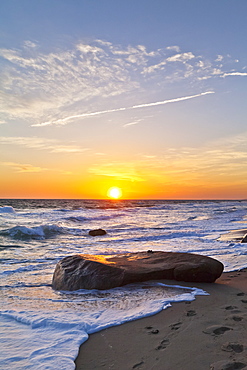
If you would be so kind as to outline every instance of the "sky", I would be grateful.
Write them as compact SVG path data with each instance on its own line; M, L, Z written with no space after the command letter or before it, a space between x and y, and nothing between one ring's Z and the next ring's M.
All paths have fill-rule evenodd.
M0 0L0 198L56 198L105 199L110 187L120 187L125 199L247 199L247 49L246 45L247 25L247 0L241 0L73 0Z

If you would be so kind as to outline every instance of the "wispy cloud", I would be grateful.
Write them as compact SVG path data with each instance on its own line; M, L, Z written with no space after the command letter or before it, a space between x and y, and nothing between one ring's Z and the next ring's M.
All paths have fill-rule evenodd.
M143 118L139 118L141 119L134 119L130 122L127 123L123 125L123 127L127 127L139 124L141 122L145 119Z
M15 171L15 172L22 173L33 173L46 172L57 173L65 175L71 175L71 171L69 171L58 169L35 166L29 163L8 162L0 162L1 167L2 166L9 167Z
M201 147L168 148L158 155L148 154L141 154L134 159L126 162L116 161L109 164L106 158L101 160L101 163L97 164L90 168L90 173L100 176L112 177L119 180L134 181L151 181L155 180L155 183L159 183L163 185L168 184L190 186L192 182L198 186L207 184L212 185L212 183L217 184L221 183L226 187L226 180L229 186L234 183L247 185L247 149L246 144L247 136L247 132L240 135L217 140Z
M166 59L168 63L169 62L183 62L183 63L196 57L195 56L193 53L189 52L186 53L184 53L176 54Z
M193 180L207 182L213 181L218 182L225 181L227 177L229 184L233 181L247 184L247 150L246 146L247 132L232 137L228 137L214 141L200 148L187 147L181 148L178 150L174 148L167 149L160 158L155 160L144 158L142 163L146 165L146 170L151 167L155 170L154 172L159 174L161 178L163 177L169 179L169 178L184 183L189 183ZM239 177L239 173L241 173L241 178Z
M13 162L0 162L1 164L2 165L10 167L14 169L15 171L20 172L41 172L49 170L46 168L38 167L39 166L34 166L30 164L24 164Z
M179 70L180 78L186 78L186 74L184 74L186 69L191 68L195 71L197 71L199 70L188 63L190 60L195 58L197 59L195 55L191 52L186 52L184 53L178 53L168 57L164 57L163 61L159 61L159 63L150 65L144 68L142 73L145 74L151 74L155 72L158 73L156 72L164 71L167 65L169 65L169 70L171 75L173 75L173 69L171 72L171 63L177 63L176 66L179 64L183 64L185 67L185 71L184 68L182 71L178 69L178 71L176 68L176 74ZM175 51L177 52L181 50L178 47L174 46L175 47L171 47L165 48L168 50ZM200 64L196 64L198 65L196 66L200 68Z
M176 45L172 46L170 46L166 47L167 50L171 50L176 52L179 53L180 51L180 47Z
M130 107L125 107L117 108L109 110L95 112L85 113L78 115L74 115L61 119L60 119L53 121L49 121L33 125L31 126L46 126L54 124L59 125L57 124L63 125L67 123L69 121L80 118L86 118L94 116L112 113L116 112L129 110L136 109L151 107L161 105L183 101L203 96L208 94L212 94L215 92L213 91L208 91L206 92L205 92L193 95L182 97L160 101L150 103L146 103L137 105L134 105Z
M95 165L90 168L89 168L88 172L97 176L101 176L112 177L116 180L125 180L133 182L141 182L146 180L139 174L137 169L136 169L134 164L128 163L118 162L114 162L116 163L108 163L99 165Z
M48 116L55 116L61 113L64 108L69 109L76 110L75 104L79 102L87 102L95 97L99 97L103 98L122 94L124 92L130 91L138 87L137 81L129 79L129 72L126 63L123 66L119 59L111 53L108 48L108 54L100 46L79 43L69 50L61 50L49 53L43 53L32 47L30 53L26 45L23 50L16 50L0 49L1 63L1 83L2 89L0 102L2 109L10 119L16 117L36 121Z
M191 83L200 80L202 92L204 80L207 80L207 90L209 79L214 78L233 76L246 76L245 72L229 71L224 68L231 57L218 55L211 61L201 55L189 50L183 50L178 46L168 46L155 50L149 50L143 45L130 45L125 48L120 45L115 45L107 41L97 40L89 43L85 42L79 42L66 49L55 50L50 52L42 52L41 46L32 41L27 40L21 49L0 49L1 64L0 75L0 108L3 113L3 120L16 119L22 119L35 126L40 126L54 122L58 124L63 124L73 119L93 116L94 115L134 108L103 109L109 106L109 99L115 98L119 96L128 98L131 92L139 99L141 91L155 91L159 94L163 85L185 80ZM96 112L88 113L84 111L93 106L97 107ZM234 68L236 60L232 60L231 67Z
M10 145L17 145L28 148L42 150L46 150L53 153L79 153L88 150L88 148L82 148L77 145L71 144L63 144L58 141L58 140L42 138L34 137L0 137L0 142L1 144Z

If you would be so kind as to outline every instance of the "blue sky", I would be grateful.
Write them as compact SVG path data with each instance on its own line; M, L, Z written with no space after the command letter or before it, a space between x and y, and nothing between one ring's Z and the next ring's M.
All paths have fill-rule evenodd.
M0 43L1 87L0 136L1 150L0 169L5 179L0 188L2 197L103 197L108 185L120 185L126 197L187 198L237 198L247 197L247 137L246 114L247 49L245 40L247 32L247 4L246 0L188 1L116 1L51 0L35 1L2 0L0 4Z

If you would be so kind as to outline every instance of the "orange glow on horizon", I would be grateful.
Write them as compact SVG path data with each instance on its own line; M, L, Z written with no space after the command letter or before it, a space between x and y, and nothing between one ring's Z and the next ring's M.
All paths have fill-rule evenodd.
M108 177L89 175L85 176L74 173L68 174L49 171L49 176L44 176L44 172L27 173L21 172L7 171L6 167L3 167L0 189L0 198L49 199L110 199L114 200L121 199L221 199L246 199L246 185L245 180L241 180L236 181L234 176L228 179L228 184L225 178L221 179L211 176L206 179L192 179L189 184L187 177L183 180L183 176L154 176L156 173L141 175L146 181L132 181L128 179L113 179ZM107 192L112 188L120 189L121 193L111 194Z

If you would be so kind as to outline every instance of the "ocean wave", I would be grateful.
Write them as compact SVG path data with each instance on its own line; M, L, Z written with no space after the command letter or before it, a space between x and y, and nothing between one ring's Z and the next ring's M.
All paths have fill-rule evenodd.
M133 235L133 237L127 237L123 239L118 239L118 243L123 241L127 242L146 241L152 242L153 241L157 241L174 239L193 238L202 238L208 235L206 233L198 231L196 232L186 231L182 231L184 232L166 232L162 234L156 235L148 235L148 234L140 236L136 235Z
M11 245L0 244L0 251L7 249L8 251L8 249L17 248L23 248L23 246L21 245L9 244Z
M200 216L192 216L188 217L187 221L195 221L193 220L198 221L210 220L212 217L206 215L202 215Z
M6 285L0 286L0 289L12 289L19 288L17 289L24 288L34 288L47 287L51 287L51 284L41 283L43 284L38 284L32 283L28 284L23 282L18 282L18 283L11 285ZM27 299L29 299L28 297Z
M15 239L24 240L29 240L33 239L40 240L51 238L59 234L63 234L65 229L56 225L40 225L42 226L33 227L29 228L25 226L17 226L7 229L0 231L0 235L10 237Z
M3 206L1 207L0 208L0 214L3 213L14 213L14 214L16 213L13 207L11 206Z
M84 222L88 221L88 218L81 216L73 216L66 218L66 220L74 222Z
M114 213L116 214L106 215L102 215L94 217L75 216L71 216L65 219L74 222L83 222L100 221L104 221L114 219L125 216L125 214L123 213Z

